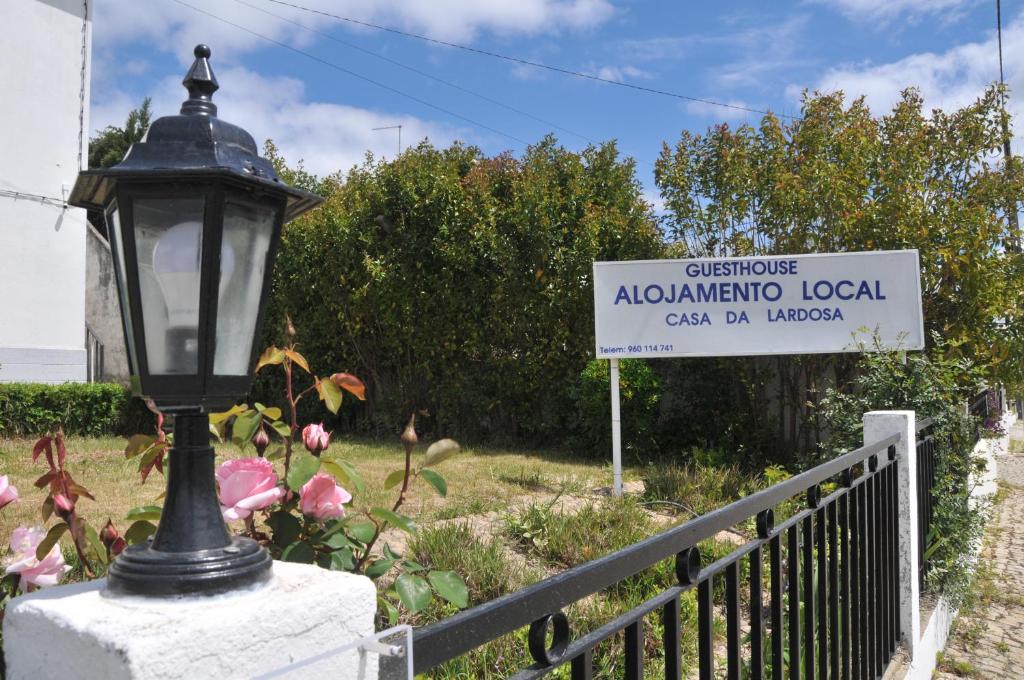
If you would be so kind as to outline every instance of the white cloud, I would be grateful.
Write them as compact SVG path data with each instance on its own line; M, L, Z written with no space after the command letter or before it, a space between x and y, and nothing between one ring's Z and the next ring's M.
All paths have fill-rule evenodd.
M461 135L459 130L440 125L408 115L369 110L350 106L306 100L304 84L295 78L267 77L240 67L218 70L217 76L222 85L231 84L213 96L218 108L218 116L249 131L260 146L266 138L271 137L290 164L302 159L307 170L320 175L347 170L362 161L367 151L393 159L397 149L396 131L373 131L372 128L402 124L402 148L407 148L427 137L435 144L446 145ZM123 93L116 93L111 98L92 110L92 128L97 129L109 124L122 125L128 111L139 104ZM186 95L178 77L168 77L159 81L152 92L153 109L157 116L176 112Z
M902 90L912 86L920 88L926 107L948 109L961 107L975 100L989 84L999 80L997 38L994 34L984 41L965 43L955 46L944 52L914 54L894 62L883 64L864 63L839 66L828 70L811 88L820 91L842 90L850 97L864 95L870 107L878 113L888 111L899 98ZM1003 32L1004 67L1011 92L1024 93L1024 11ZM1024 101L1010 97L1011 108L1019 115L1024 111ZM802 88L791 85L788 92L797 99Z
M417 32L447 41L468 41L484 31L510 35L552 33L564 30L583 30L595 27L610 18L615 10L608 0L378 0L303 0L301 4L320 11ZM145 43L157 50L176 52L183 64L192 59L187 47L205 41L215 49L219 61L236 59L239 53L266 46L263 40L171 0L144 3L137 0L106 0L97 4L94 26L94 44L105 50L122 43ZM272 16L268 12L317 29L344 26L351 30L368 30L327 17L260 0L185 0L189 4L275 40L295 45L306 44L312 40L310 32Z
M887 23L898 17L907 17L912 20L928 15L940 15L951 21L970 5L977 5L980 0L808 0L813 3L825 5L837 9L851 19L868 22L874 21Z
M586 72L590 74L606 80L617 82L625 82L629 80L646 79L651 79L653 74L630 65L624 65L622 66L603 66L595 69L592 65Z

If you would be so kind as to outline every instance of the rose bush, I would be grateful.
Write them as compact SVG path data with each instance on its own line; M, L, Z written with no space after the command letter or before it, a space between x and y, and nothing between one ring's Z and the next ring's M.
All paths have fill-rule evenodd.
M275 559L316 564L324 568L362 573L385 584L380 601L381 613L391 622L397 621L399 604L414 613L426 607L436 595L463 608L468 602L468 593L462 578L453 572L429 570L395 552L379 538L391 527L412 534L418 531L414 520L400 511L419 481L445 497L448 483L433 469L458 451L458 443L447 438L431 444L417 462L412 459L418 444L414 412L399 439L405 451L405 465L386 477L385 490L395 489L396 499L387 506L357 506L354 497L364 493L367 487L355 467L343 458L339 447L331 447L332 434L319 422L300 426L297 413L300 400L315 393L329 413L339 412L345 392L363 401L366 387L357 377L342 372L323 377L314 374L295 342L296 331L289 320L286 326L287 345L269 347L260 355L255 371L277 368L283 373L283 407L241 404L210 416L211 432L221 442L229 439L246 453L251 445L254 456L224 461L216 470L219 499L226 522L242 522L235 530L262 543ZM162 416L158 412L155 433L134 435L125 450L126 457L137 460L143 482L152 470L163 471L163 457L173 441L170 434L163 432ZM155 531L161 509L155 505L132 509L127 518L133 522L123 537L130 544L142 542ZM298 376L305 376L309 384L297 385Z

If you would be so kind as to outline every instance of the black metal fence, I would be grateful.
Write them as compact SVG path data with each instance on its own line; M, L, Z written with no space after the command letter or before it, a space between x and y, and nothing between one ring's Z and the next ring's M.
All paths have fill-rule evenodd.
M723 671L727 678L811 680L879 678L887 665L901 636L899 566L897 434L849 453L750 496L622 550L568 570L511 594L414 631L414 672L430 674L432 670L491 641L528 626L527 645L533 664L509 674L517 680L542 677L569 663L573 680L592 678L595 647L620 635L626 679L640 680L655 646L667 680L681 680L682 672L680 597L696 588L697 612L697 656L700 679L709 680ZM607 589L674 556L676 583L640 605L575 638L565 610L569 605ZM713 564L703 564L696 544L753 519L757 536ZM660 640L645 641L645 618L660 617L663 631ZM725 618L724 642L716 633L715 618ZM724 581L724 595L716 603L715 585ZM749 584L742 582L740 573L749 573Z
M935 489L937 465L938 464L934 421L929 418L918 422L916 437L917 515L919 582L923 588L928 566L928 557L931 547L935 544L936 538L932 529L935 505Z

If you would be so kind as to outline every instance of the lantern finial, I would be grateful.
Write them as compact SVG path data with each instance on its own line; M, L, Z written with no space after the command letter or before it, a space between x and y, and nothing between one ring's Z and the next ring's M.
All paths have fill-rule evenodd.
M183 115L203 115L216 116L217 108L212 101L212 95L219 87L208 60L211 54L210 48L203 44L199 44L194 49L195 60L182 82L189 92L189 99L183 102L180 112Z

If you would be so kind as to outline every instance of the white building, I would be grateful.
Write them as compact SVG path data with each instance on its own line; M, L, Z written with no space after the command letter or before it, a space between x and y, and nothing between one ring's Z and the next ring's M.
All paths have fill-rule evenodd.
M0 381L51 382L84 381L87 377L85 298L87 221L84 210L63 207L63 200L74 183L79 169L87 165L91 21L93 0L1 0L0 39L6 62L0 70L0 289Z

